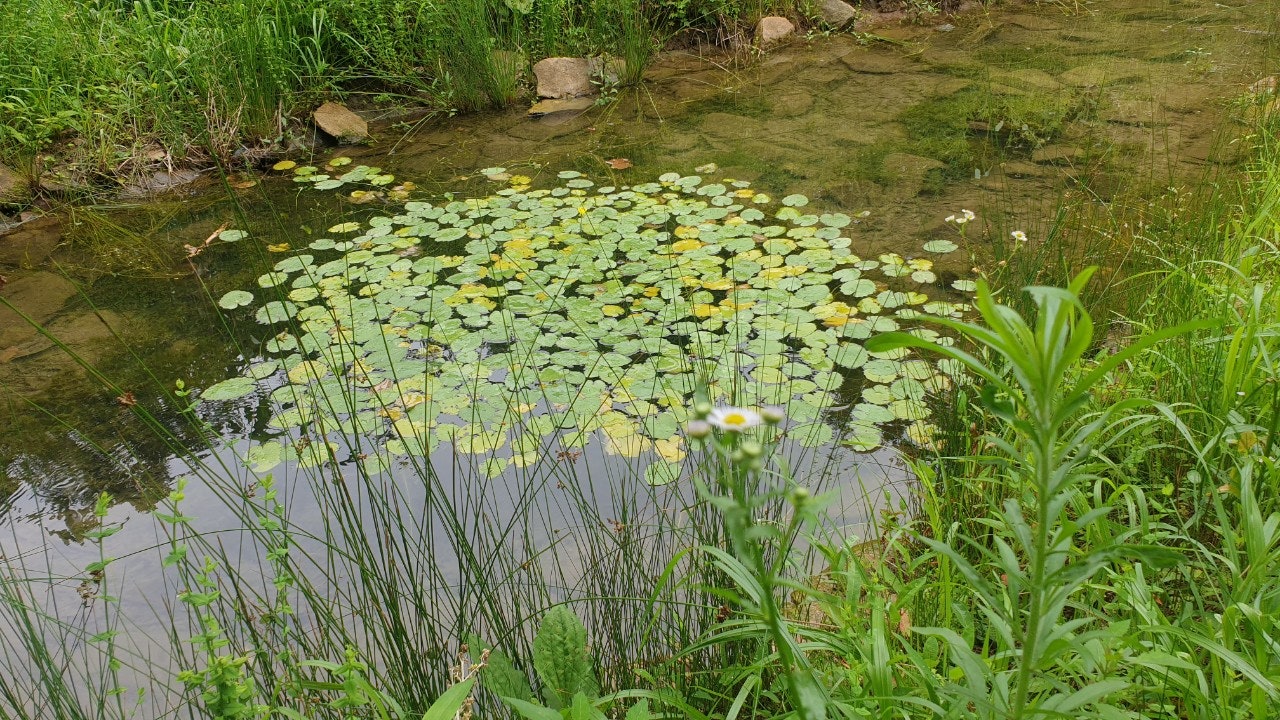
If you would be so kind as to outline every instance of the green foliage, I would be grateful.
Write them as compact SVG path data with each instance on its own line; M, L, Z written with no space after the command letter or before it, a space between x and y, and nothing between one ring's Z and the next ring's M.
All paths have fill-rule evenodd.
M251 450L260 472L299 455L291 435L317 419L340 427L385 428L388 457L421 457L448 442L462 455L485 455L510 447L513 455L489 457L485 471L495 476L536 463L551 439L576 448L600 431L607 454L652 459L645 476L657 486L680 478L685 450L679 431L698 383L705 383L710 401L782 406L794 423L789 436L805 448L843 442L864 453L883 444L887 424L909 420L908 437L927 445L933 433L926 395L954 381L947 369L898 352L872 357L860 345L874 331L895 329L924 315L959 315L968 305L944 299L931 255L957 252L952 241L929 242L918 252L864 258L850 251L849 215L811 210L808 198L795 193L776 201L744 181L668 173L655 182L601 188L577 171L561 171L559 187L535 190L504 168L484 168L481 174L513 183L484 198L408 201L366 221L334 224L302 253L283 259L257 280L266 293L254 319L281 329L265 346L270 360L205 389L205 400L236 401L260 389L273 399L272 437ZM294 181L322 190L357 185L377 189L395 181L376 167L294 167ZM844 372L861 372L860 400L839 426L822 418L846 383ZM478 369L503 381L477 383L469 377ZM238 306L245 297L228 293L221 304ZM349 318L360 318L348 332L333 332ZM745 367L752 382L739 385Z
M1087 271L1066 289L1029 288L1038 310L1034 326L992 299L989 289L980 281L977 306L988 328L944 319L938 322L972 340L993 356L994 364L958 348L937 348L939 352L962 363L984 383L981 394L984 407L1009 428L992 442L1004 453L1004 485L1013 491L992 524L991 546L971 544L979 559L973 563L961 550L934 538L919 539L947 559L965 579L988 623L990 634L981 651L950 629L917 628L917 632L938 637L949 646L954 664L963 671L965 685L943 686L946 692L975 705L977 717L1029 717L1047 713L1077 713L1125 689L1127 680L1102 674L1087 662L1089 634L1077 634L1084 622L1064 619L1069 602L1108 564L1122 560L1160 566L1170 564L1169 552L1135 545L1082 548L1076 543L1112 511L1108 506L1093 504L1081 494L1082 486L1096 478L1092 465L1102 446L1120 438L1140 417L1131 412L1141 401L1121 401L1094 413L1082 414L1094 388L1112 369L1163 339L1195 329L1195 324L1152 333L1082 373L1080 365L1092 343L1092 324L1077 296L1093 271ZM886 333L867 342L873 350L920 345L916 337ZM1070 672L1090 679L1085 687L1065 692L1057 682ZM983 661L988 641L998 652L998 662Z
M545 614L532 646L534 667L542 684L543 697L549 707L556 710L568 708L575 704L577 695L585 695L589 700L599 693L587 647L586 630L581 621L567 606L558 605Z
M0 115L0 160L22 167L52 142L71 135L84 141L73 160L88 172L119 172L121 147L134 165L148 147L160 146L180 162L206 163L210 155L230 163L239 147L283 142L289 119L302 116L320 96L352 87L368 88L440 111L465 111L510 104L529 80L528 64L550 55L609 56L625 60L622 84L635 83L667 33L689 26L708 28L751 23L765 11L796 11L795 4L721 0L654 4L636 0L255 0L120 3L67 0L0 0Z

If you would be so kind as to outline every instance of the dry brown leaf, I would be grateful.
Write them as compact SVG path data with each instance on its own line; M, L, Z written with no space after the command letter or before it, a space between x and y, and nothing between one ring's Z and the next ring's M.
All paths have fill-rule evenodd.
M615 158L606 161L606 164L611 168L615 170L622 170L630 168L634 165L632 163L629 159L623 158Z

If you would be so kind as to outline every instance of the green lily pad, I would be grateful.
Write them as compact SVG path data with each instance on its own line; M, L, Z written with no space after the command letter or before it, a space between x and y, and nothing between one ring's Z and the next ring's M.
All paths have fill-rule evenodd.
M254 379L246 377L233 377L210 386L201 392L200 398L204 400L219 401L235 400L246 396L254 392L257 387L257 383Z
M606 454L658 460L645 467L645 481L657 484L677 480L685 451L680 436L695 390L704 389L715 403L786 406L789 440L810 448L841 442L868 450L884 441L878 425L928 414L923 394L951 380L928 361L866 351L860 341L926 312L962 313L964 305L930 297L920 284L932 263L888 253L867 261L853 255L839 229L854 223L845 213L802 212L809 199L788 194L774 219L758 208L772 200L739 180L712 181L674 173L628 188L596 188L592 180L573 170L558 173L558 188L514 191L507 186L486 197L404 202L384 197L383 215L333 225L330 234L349 234L347 240L317 239L310 248L327 253L318 264L310 254L288 256L258 280L276 299L225 295L238 306L260 302L256 317L265 324L291 323L263 345L269 359L248 369L277 407L267 426L292 433L321 418L332 431L388 438L366 469L383 473L390 455L424 455L443 442L473 459L471 467L492 477L548 459L546 448L576 449L598 442ZM828 413L848 384L863 395L846 426L836 428ZM357 166L336 181L390 182L380 169ZM322 446L299 461L329 462ZM336 180L313 173L307 176L316 188ZM505 168L485 168L485 176L504 176Z
M218 303L220 307L230 310L246 306L253 302L254 298L253 294L247 291L241 290L232 290L223 295Z

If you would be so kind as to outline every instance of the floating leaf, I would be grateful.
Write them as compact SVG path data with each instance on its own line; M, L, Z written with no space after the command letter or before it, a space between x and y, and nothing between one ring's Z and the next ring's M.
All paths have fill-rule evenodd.
M230 310L245 306L251 303L254 299L253 294L247 291L239 290L232 290L223 295L218 303L220 307Z
M255 390L257 385L255 379L244 377L235 377L212 385L201 392L200 397L205 400L220 401L234 400L247 396Z
M958 249L958 245L952 240L935 240L927 242L923 245L923 249L927 252L938 254L944 254L952 252Z
M814 447L833 444L836 430L824 412L836 404L835 392L852 383L862 398L849 417L850 447L871 449L882 441L877 425L929 412L922 396L950 379L929 362L865 350L859 341L924 312L960 313L965 305L934 299L899 277L932 271L932 262L888 253L869 261L852 255L840 229L854 221L843 213L801 213L808 198L789 194L774 219L758 208L772 200L742 180L703 181L700 175L664 174L657 183L594 190L592 180L573 170L559 173L559 187L528 191L529 178L507 176L504 168L485 168L484 175L514 184L486 197L409 201L385 192L386 215L334 225L328 233L350 233L348 240L316 239L310 246L327 254L319 264L307 253L288 257L258 282L288 296L259 306L260 322L291 324L263 344L272 357L252 374L281 383L271 401L284 404L268 422L273 429L296 429L321 416L334 431L384 436L387 454L427 455L442 442L474 458L477 470L494 475L542 460L548 446L571 452L595 442L609 454L656 459L644 472L648 482L672 482L687 451L679 431L707 366L714 400L728 402L727 388L736 387L735 402L786 405L792 441ZM389 182L379 169L359 165L335 180L345 182ZM319 444L301 462L330 462L330 454ZM310 171L314 187L332 180ZM386 463L379 459L366 469L381 473ZM311 398L336 398L327 408ZM510 441L511 454L493 455Z
M230 229L232 230L224 230L217 235L219 239L225 242L235 242L247 237L248 233L242 230Z
M958 279L952 282L952 287L957 290L963 292L975 292L977 289L977 285L976 281L968 279Z
M860 452L869 452L880 446L884 440L881 430L874 425L863 423L857 423L851 426L849 433L843 438L842 443Z

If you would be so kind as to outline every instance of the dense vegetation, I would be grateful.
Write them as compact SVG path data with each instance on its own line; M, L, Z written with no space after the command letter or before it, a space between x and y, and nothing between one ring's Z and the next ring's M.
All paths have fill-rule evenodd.
M1094 206L1087 223L1062 207L1047 234L1088 248L1091 233L1139 250L1102 297L1085 263L1065 258L1059 242L1027 243L1019 230L993 249L984 278L951 283L970 313L904 284L936 285L932 265L890 254L863 261L838 243L849 215L809 212L803 195L771 200L742 182L673 176L608 191L570 170L553 189L493 167L494 196L430 204L377 171L334 157L324 167L277 167L319 192L350 186L387 201L288 257L248 288L210 296L231 324L253 306L262 325L288 324L239 376L198 391L160 381L188 424L178 432L138 405L129 407L188 469L155 514L156 544L119 559L110 497L102 495L83 541L100 555L76 574L63 575L50 548L0 559L0 714L22 720L149 717L254 718L643 718L1272 718L1280 704L1280 416L1280 118L1260 110L1245 142L1253 158L1239 173L1138 203ZM555 2L430 4L369 2L82 4L23 3L71 31L27 34L1 65L38 79L6 99L5 153L74 135L107 166L151 143L231 154L245 136L281 141L292 106L338 89L401 93L434 108L472 108L509 99L516 77L494 49L540 53L651 52L654 28L732 26L762 7L673 1L644 4L642 32L619 31L616 2L576 3L573 31ZM836 465L799 474L783 462L783 444L832 439L815 406L842 382L837 365L885 388L841 417L859 450L879 445L883 426L903 432L917 482L902 503L880 502L872 538L850 538L826 511L821 489L857 483ZM207 409L258 394L271 410L271 442L226 447ZM151 600L168 636L149 638L126 612L127 562L141 559L167 575L168 595ZM660 448L668 464L648 464L623 451L619 476L574 455L595 431L615 448ZM565 385L617 394L592 427L555 424L584 394L557 395ZM443 433L425 412L430 399L471 413L475 423ZM215 503L235 517L237 528L203 528L200 517ZM512 415L532 429L498 457ZM751 302L763 307L740 337L732 319ZM452 467L433 466L431 449L453 442ZM497 332L504 312L538 332ZM261 74L214 60L259 56ZM88 42L126 43L118 53L82 52ZM55 601L73 589L84 604L69 612ZM240 242L246 234L233 228L205 242ZM927 253L956 251L956 242L933 240ZM727 335L744 343L722 366ZM746 365L761 383L734 387ZM124 101L137 115L99 112ZM420 252L427 236L449 255Z
M46 150L73 162L75 173L116 176L169 163L200 165L284 149L319 100L337 95L357 106L387 106L448 113L507 105L526 91L531 63L548 56L612 55L626 61L625 83L639 77L652 53L678 32L689 31L691 41L727 44L731 36L746 37L756 19L772 12L805 19L809 6L801 0L328 0L90 0L2 0L0 10L0 161L35 176L46 166L35 154Z

